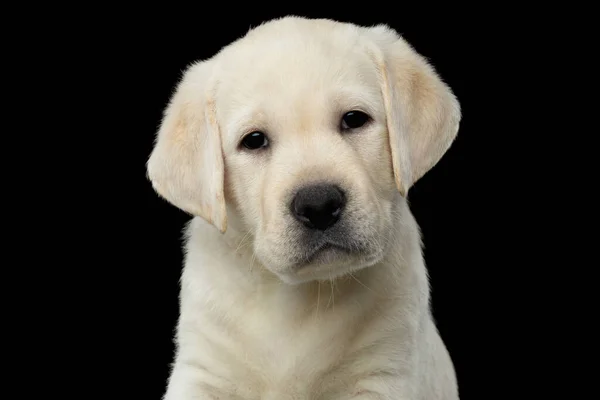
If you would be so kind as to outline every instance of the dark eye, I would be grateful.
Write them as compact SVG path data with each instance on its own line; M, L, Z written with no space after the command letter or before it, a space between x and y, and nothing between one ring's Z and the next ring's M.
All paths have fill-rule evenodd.
M366 114L360 111L350 111L345 114L342 118L341 126L342 130L354 129L362 127L364 125L369 121L370 117Z
M244 147L251 150L256 150L268 146L269 142L267 136L260 132L252 132L244 137L241 142Z

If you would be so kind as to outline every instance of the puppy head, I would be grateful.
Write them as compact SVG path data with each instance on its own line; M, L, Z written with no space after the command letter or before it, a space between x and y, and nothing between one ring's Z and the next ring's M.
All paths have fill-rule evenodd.
M256 28L209 60L196 63L187 70L166 111L148 167L148 174L157 192L177 207L208 220L224 233L227 228L226 202L231 212L239 216L240 226L252 238L254 253L263 266L288 283L332 278L375 264L384 258L397 216L398 206L410 187L442 158L456 135L460 118L459 104L449 89L436 74L432 67L393 31L384 26L368 28L323 19L313 20L295 17L288 17L269 22Z

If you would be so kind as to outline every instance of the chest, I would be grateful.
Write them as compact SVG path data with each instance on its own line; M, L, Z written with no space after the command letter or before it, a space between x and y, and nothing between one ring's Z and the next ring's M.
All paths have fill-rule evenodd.
M357 381L371 370L388 367L393 360L390 354L397 354L402 345L400 337L385 315L370 305L368 301L359 297L350 302L334 304L327 293L318 303L311 306L274 295L266 299L257 298L244 300L243 307L228 308L221 310L216 306L210 307L206 304L200 309L195 310L195 318L182 318L179 335L181 352L194 359L196 364L202 366L203 372L199 383L208 387L215 395L243 399L303 399L307 400L332 399L347 393Z

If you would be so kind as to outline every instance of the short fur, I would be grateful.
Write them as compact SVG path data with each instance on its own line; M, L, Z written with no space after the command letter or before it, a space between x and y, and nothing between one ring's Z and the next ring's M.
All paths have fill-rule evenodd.
M185 265L182 278L176 356L164 399L315 400L378 399L445 400L459 399L453 364L430 313L428 278L422 255L419 229L405 198L409 188L440 160L457 134L461 113L457 99L428 63L388 26L363 27L324 19L285 17L258 26L211 58L188 67L165 112L147 168L154 189L169 202L195 216L187 228ZM349 199L339 223L325 233L309 232L291 216L289 202L299 188L311 183L332 183L345 190ZM350 110L364 111L372 120L354 132L340 132L341 117ZM269 147L253 152L239 145L244 135L257 130L268 135ZM319 251L325 243L336 245Z

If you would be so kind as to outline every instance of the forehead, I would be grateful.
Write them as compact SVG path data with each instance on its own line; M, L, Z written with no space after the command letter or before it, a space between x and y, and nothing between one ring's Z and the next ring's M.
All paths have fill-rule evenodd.
M342 31L287 29L244 38L223 52L219 61L218 84L216 99L219 120L224 123L226 132L242 129L245 124L284 122L290 124L305 122L317 124L331 117L331 112L343 112L355 108L361 109L375 117L383 108L377 69L360 43L358 35L350 31ZM258 129L249 125L248 129Z

